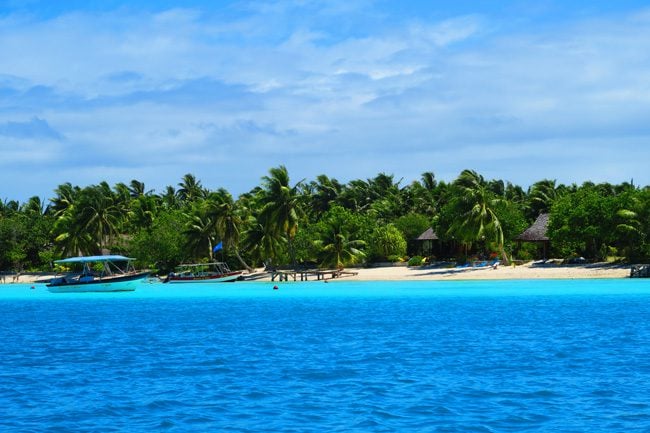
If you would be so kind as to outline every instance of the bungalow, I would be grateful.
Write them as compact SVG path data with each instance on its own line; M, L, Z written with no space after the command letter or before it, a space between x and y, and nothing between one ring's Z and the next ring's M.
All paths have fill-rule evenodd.
M550 245L550 240L547 235L547 230L549 218L549 213L542 213L537 218L535 222L521 234L514 239L521 245L522 242L531 242L539 244L541 247L542 258L547 260L547 255Z

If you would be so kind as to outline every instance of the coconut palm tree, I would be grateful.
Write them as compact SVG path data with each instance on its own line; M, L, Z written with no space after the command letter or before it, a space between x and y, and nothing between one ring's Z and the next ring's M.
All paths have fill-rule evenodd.
M160 197L152 195L139 195L130 202L129 218L131 226L136 229L149 229L152 225L158 213Z
M129 183L128 189L132 198L136 198L142 196L147 196L153 194L153 190L146 190L144 183L134 179Z
M67 182L58 186L55 190L55 197L50 200L52 204L51 207L54 217L57 218L63 215L67 210L70 207L74 204L80 191L80 188L76 186L72 187L71 183Z
M255 217L250 215L246 223L246 228L243 233L242 240L242 247L252 259L260 263L267 263L267 261L280 258L286 243L286 239L278 233L267 230L268 225L260 222Z
M183 175L182 181L178 184L179 188L177 191L177 195L181 201L186 203L195 201L206 196L206 190L202 187L201 182L196 179L194 175L190 174Z
M114 236L119 233L123 222L125 221L128 204L118 199L117 195L113 193L110 187L105 181L96 186L83 189L79 198L78 215L79 219L78 222L91 236L99 251L100 251L110 244Z
M253 269L244 261L239 252L239 246L241 234L245 220L242 218L243 210L233 199L232 195L222 188L214 192L209 194L206 200L208 217L214 221L216 231L223 244L223 248L233 253L241 264L250 272Z
M561 189L556 185L556 180L544 179L533 184L530 188L528 194L528 199L531 212L530 218L535 218L542 213L548 213L556 199L560 196Z
M336 219L325 222L325 229L320 240L316 241L316 244L321 247L321 266L332 266L341 269L347 265L358 263L366 256L362 249L366 243L362 240L350 240L348 234L345 230L343 221Z
M327 175L322 174L317 177L316 181L310 183L310 188L312 191L310 201L311 202L310 209L313 214L312 218L316 219L330 209L331 204L335 202L342 191L343 187L336 179L330 179Z
M502 198L495 196L494 192L490 190L490 184L486 182L482 176L471 170L464 170L454 183L460 194L464 209L462 216L456 228L461 235L475 241L481 240L493 234L503 262L507 265L509 261L504 248L504 238L503 229L495 210L498 205L503 202Z
M186 246L195 258L199 258L207 256L212 260L213 254L213 248L215 244L216 237L215 222L210 216L207 211L207 207L205 201L195 202L190 211L184 214L187 222L183 233L186 239Z
M264 176L263 179L264 188L262 192L262 208L260 214L260 221L266 224L265 231L281 233L285 236L290 258L293 265L296 266L295 253L292 242L297 232L300 220L304 217L304 212L301 205L301 198L298 194L302 181L291 187L288 171L283 165L269 170L269 176Z
M24 213L33 215L38 216L42 216L47 213L48 209L45 205L41 198L37 196L29 197L29 200L22 206L21 211Z

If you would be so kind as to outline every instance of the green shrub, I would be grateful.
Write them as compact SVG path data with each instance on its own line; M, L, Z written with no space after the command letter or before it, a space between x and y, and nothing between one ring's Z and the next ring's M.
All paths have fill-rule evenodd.
M421 256L414 256L410 258L408 262L408 266L419 266L423 265L425 261L423 257Z
M390 257L394 256L398 259L392 261L401 261L401 258L406 255L406 241L400 231L394 226L394 225L390 224L386 226L376 228L371 236L370 244L371 258L377 261L387 260L391 261Z

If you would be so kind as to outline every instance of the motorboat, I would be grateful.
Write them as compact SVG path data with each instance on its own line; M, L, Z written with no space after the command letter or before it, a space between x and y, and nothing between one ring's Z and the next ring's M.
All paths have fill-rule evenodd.
M179 265L174 272L172 272L162 281L165 283L209 283L235 281L242 275L243 271L231 271L226 262L213 262L211 263L189 264Z
M148 271L136 271L133 265L134 259L119 255L105 255L101 256L91 256L73 257L55 261L55 264L77 270L52 278L47 285L48 292L56 293L93 292L107 292L134 291L139 283L150 275Z

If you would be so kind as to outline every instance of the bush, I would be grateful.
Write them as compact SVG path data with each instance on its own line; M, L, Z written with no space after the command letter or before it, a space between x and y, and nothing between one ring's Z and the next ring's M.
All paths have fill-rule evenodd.
M396 261L400 261L402 257L406 255L406 241L400 231L393 225L389 224L389 225L375 229L371 237L370 244L371 258L375 260L390 260L391 255L397 257Z
M421 256L414 256L410 258L408 262L408 266L419 266L423 265L425 261L423 257Z

